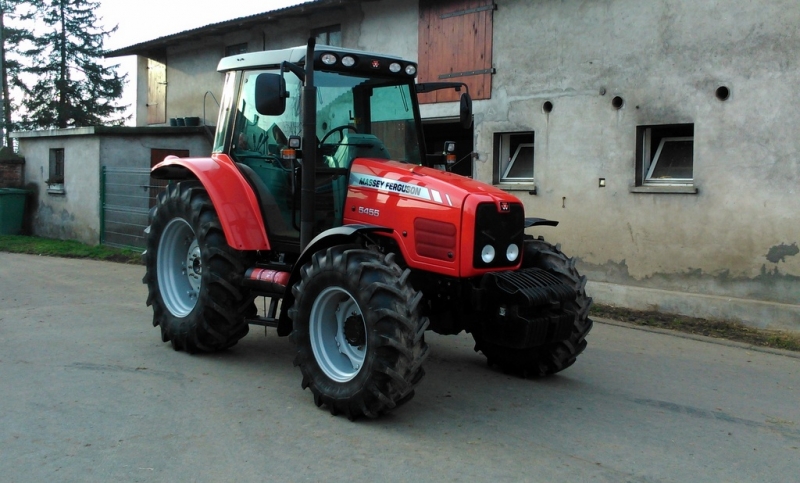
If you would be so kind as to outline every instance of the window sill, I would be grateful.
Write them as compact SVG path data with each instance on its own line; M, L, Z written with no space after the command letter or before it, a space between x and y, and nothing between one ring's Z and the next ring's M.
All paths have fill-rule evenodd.
M668 194L698 194L698 188L693 185L684 185L682 186L633 186L629 187L629 192L634 193L650 193L657 194L655 193Z
M494 186L504 191L509 192L527 192L531 195L537 195L537 190L536 185L532 183L528 184L520 183L521 184L502 183L500 184L495 184Z
M63 195L65 192L63 184L49 184L48 187L47 191L50 195L51 194Z

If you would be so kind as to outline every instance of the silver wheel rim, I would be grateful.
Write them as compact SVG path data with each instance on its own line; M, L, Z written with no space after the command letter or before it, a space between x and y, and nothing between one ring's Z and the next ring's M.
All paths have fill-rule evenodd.
M359 316L363 325L363 314L355 300L349 292L338 287L330 287L323 290L315 300L311 310L309 328L312 349L318 365L327 376L334 381L342 383L352 380L360 371L364 364L367 350L366 336L363 345L351 345L345 337L345 321L352 316ZM366 334L366 325L363 332Z
M176 317L184 317L190 313L196 305L201 284L202 272L202 266L200 249L194 231L187 221L181 218L175 218L166 225L158 245L157 268L158 284L162 299L167 309Z

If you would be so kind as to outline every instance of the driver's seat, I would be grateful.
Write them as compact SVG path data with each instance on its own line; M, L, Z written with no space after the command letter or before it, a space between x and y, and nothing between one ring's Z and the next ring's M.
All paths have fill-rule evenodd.
M328 167L349 169L353 160L360 157L386 159L390 159L389 153L384 145L379 138L371 134L345 133L341 142L332 156L326 157L326 163Z
M325 156L325 164L330 168L340 168L349 169L354 159L362 157L385 159L390 159L388 151L379 138L370 134L349 133L344 135L342 141L332 156ZM334 215L336 222L341 224L348 181L348 175L338 175L333 177L331 184L333 195Z

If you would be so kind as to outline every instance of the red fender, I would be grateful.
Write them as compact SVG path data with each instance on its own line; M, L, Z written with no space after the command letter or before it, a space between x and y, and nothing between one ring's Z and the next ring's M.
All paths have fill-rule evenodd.
M187 179L187 169L201 182L207 191L216 210L228 244L238 250L270 250L270 245L267 236L258 201L251 187L236 167L230 157L224 154L212 154L211 158L179 158L175 156L168 156L152 169L151 176L157 179Z

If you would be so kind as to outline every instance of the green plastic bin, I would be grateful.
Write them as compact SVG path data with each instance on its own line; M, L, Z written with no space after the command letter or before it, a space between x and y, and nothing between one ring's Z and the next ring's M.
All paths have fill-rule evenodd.
M25 204L28 193L26 190L13 188L2 188L0 191L0 235L17 235L21 233L25 208Z

